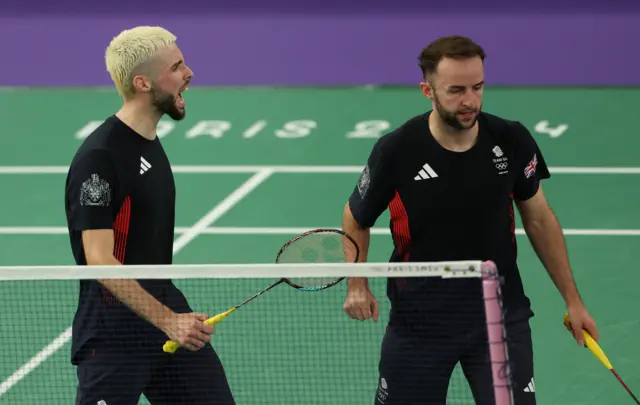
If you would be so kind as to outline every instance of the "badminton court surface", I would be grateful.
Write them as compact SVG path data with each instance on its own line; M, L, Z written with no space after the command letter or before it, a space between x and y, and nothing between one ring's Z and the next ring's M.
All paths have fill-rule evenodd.
M175 167L178 199L175 263L272 263L279 247L292 235L311 228L339 226L342 208L377 136L424 110L426 103L415 88L324 88L318 89L259 88L191 89L187 95L188 118L179 123L164 121L158 126L165 147ZM636 154L640 145L630 121L600 121L596 117L631 114L638 107L638 90L514 89L488 89L484 109L521 121L532 131L552 169L553 178L544 183L546 193L565 229L573 268L582 293L600 327L603 349L630 387L640 387L632 360L639 355L634 339L640 329L632 300L640 275L634 268L640 257L640 218L635 212L640 194L640 165ZM284 289L273 292L220 327L214 341L241 403L318 403L331 400L370 403L376 385L378 350L386 316L378 324L350 322L342 312L344 285L324 295L300 295ZM0 265L72 265L64 218L63 189L67 163L86 134L119 106L115 92L103 89L4 89L0 94L0 159L0 186L13 197L0 199ZM62 281L0 282L0 337L6 342L0 363L0 404L71 403L75 391L75 372L69 362L68 330L76 303L77 283ZM532 321L536 359L536 392L542 404L571 404L626 403L625 392L589 352L578 347L562 327L563 303L518 225L521 270L536 316ZM194 308L211 314L221 311L263 288L265 280L179 281ZM371 261L386 261L392 248L385 213L374 229ZM375 280L375 293L387 311L383 280ZM452 394L464 397L460 377L456 377Z

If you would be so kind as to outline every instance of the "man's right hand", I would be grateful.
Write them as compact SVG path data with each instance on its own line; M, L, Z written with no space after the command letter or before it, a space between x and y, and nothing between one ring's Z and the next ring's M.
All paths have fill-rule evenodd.
M204 323L205 320L209 318L206 314L194 313L182 313L175 315L167 325L165 332L171 340L177 343L191 351L196 351L204 347L210 340L210 335L214 333L214 328Z
M360 320L366 320L370 318L377 322L379 314L378 302L367 285L363 285L361 286L353 287L348 289L347 297L343 306L344 311L350 318Z

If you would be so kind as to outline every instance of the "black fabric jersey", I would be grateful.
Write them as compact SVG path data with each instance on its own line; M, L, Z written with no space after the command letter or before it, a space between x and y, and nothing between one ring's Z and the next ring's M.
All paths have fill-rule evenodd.
M87 265L82 240L82 231L92 229L112 229L114 233L114 257L125 265L142 264L171 264L174 237L175 189L173 174L167 157L159 139L148 140L138 134L113 115L109 118L84 141L74 157L67 176L65 192L65 205L72 252L78 265ZM77 353L89 339L96 345L103 344L115 345L124 344L129 346L157 344L167 338L162 332L121 303L105 288L95 280L80 280L78 308L73 322L72 343L73 362ZM176 311L188 311L188 305L182 294L170 280L146 280L139 280L142 287L164 304Z
M517 252L515 233L514 200L527 200L537 192L540 180L550 176L543 157L533 137L522 124L485 113L479 115L479 134L476 144L466 152L454 152L443 148L429 132L428 113L414 117L392 132L383 136L375 143L363 172L349 200L350 208L357 222L363 227L371 227L387 208L390 214L390 224L394 245L390 262L419 261L494 260L505 283L502 289L507 319L525 319L532 316L529 300L524 292L516 260ZM432 329L438 323L444 325L456 320L483 320L478 315L483 309L480 299L481 287L477 281L460 279L452 280L428 278L389 278L387 288L391 309L390 323L414 331Z

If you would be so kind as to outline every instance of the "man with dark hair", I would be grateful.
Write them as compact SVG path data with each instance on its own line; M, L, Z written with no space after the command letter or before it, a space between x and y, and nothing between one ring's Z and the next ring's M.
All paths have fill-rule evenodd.
M530 133L522 124L481 111L484 82L484 50L470 39L458 36L439 38L422 51L418 61L425 80L420 85L421 93L432 102L432 111L413 117L396 129L380 138L373 147L364 170L344 209L343 229L354 237L362 249L361 259L366 261L370 235L369 231L384 210L389 209L394 248L391 262L423 262L469 260L494 260L504 281L502 286L513 393L516 405L535 404L533 353L529 320L533 315L519 275L515 234L514 202L520 212L524 228L541 261L565 301L577 341L581 344L583 327L598 338L595 323L583 303L573 279L560 226L543 193L540 180L550 177L544 157ZM451 371L460 363L477 404L495 404L481 288L475 280L407 278L388 280L387 291L391 306L390 318L382 345L376 405L445 404ZM353 319L378 319L378 304L364 278L350 278L343 310Z

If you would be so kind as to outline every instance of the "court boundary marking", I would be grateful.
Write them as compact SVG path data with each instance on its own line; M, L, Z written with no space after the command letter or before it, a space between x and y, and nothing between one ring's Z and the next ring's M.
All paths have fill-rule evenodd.
M317 173L327 174L332 173L360 173L363 169L364 165L172 165L173 173L187 174L210 173L255 173L267 170L273 173L292 173L296 174ZM640 174L640 167L630 166L552 166L548 168L552 174ZM68 166L43 165L39 166L23 165L25 166L0 166L0 174L67 174Z
M198 235L296 235L311 229L328 228L341 228L337 226L290 227L228 227L208 226L201 229ZM63 226L0 226L0 235L68 235L68 229ZM565 236L640 236L640 229L613 229L595 228L591 229L585 228L565 228L563 231ZM390 229L381 227L370 228L371 235L391 235ZM189 227L178 227L174 228L177 236L189 231ZM516 228L516 234L521 235L525 235L524 229Z
M249 194L272 175L273 171L265 168L256 172L254 175L245 181L226 197L218 203L200 219L190 227L184 228L179 237L174 240L173 249L174 256L185 247L206 229L227 213L230 210L241 200ZM72 337L72 328L70 325L67 329L49 343L39 352L13 373L0 384L0 399L5 394L40 365L65 345Z

